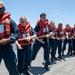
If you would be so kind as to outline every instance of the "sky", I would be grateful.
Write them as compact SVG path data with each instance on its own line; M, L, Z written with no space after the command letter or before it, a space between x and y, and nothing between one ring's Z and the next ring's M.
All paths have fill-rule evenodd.
M26 17L28 21L29 22L30 22L32 27L36 27L35 26L37 22L40 18L40 14L42 13L46 13L47 16L45 17L50 21L55 21L55 24L58 25L58 23L62 23L65 28L66 23L67 24L71 24L69 25L72 26L72 28L75 23L75 0L0 0L0 1L4 2L6 8L6 12L9 12L11 15L11 17L18 25L20 16L26 16Z

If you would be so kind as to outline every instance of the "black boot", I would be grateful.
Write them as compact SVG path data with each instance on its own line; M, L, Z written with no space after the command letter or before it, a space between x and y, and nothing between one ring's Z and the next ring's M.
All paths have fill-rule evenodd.
M28 67L28 70L32 69L31 68L31 63Z
M57 59L55 55L53 56L54 60L58 60Z
M50 71L50 68L48 67L49 63L50 62L46 62L45 67L44 68L48 71Z
M51 60L53 63L54 59L54 58L51 54Z
M29 71L27 70L25 70L23 74L24 75L31 75Z
M70 49L67 53L67 55L70 55Z
M69 55L73 56L73 53L71 49L70 53L72 54Z
M62 56L64 56L64 51L62 51Z
M49 61L49 65L51 65L51 61Z
M29 71L29 66L25 66L24 69L23 75L31 75Z
M62 58L63 57L59 54L58 58Z
M51 59L52 63L54 60L52 57Z

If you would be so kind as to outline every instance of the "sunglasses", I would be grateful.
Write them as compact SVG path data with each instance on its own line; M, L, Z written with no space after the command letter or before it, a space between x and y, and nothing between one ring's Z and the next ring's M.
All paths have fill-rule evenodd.
M3 8L0 8L1 11Z

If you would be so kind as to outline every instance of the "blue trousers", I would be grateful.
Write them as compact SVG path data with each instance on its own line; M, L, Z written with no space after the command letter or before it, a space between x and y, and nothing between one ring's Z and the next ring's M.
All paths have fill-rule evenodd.
M63 43L63 48L62 48L64 52L66 49L66 45L68 42L68 40L66 38Z
M26 71L28 67L31 63L32 56L31 49L31 44L27 46L22 47L24 48L22 49L18 49L17 47L17 51L18 63L18 69L19 73L23 73L25 69Z
M7 46L0 47L0 64L2 59L3 59L6 67L9 73L9 75L18 75L18 70L16 64L16 56L11 45L7 45Z
M62 40L59 40L55 39L55 50L57 50L57 46L58 48L58 55L61 56L62 48ZM56 55L56 51L55 52Z
M51 58L56 56L54 56L55 54L54 55L55 52L55 39L50 38L49 41L49 50L51 51L49 51L51 54Z
M75 39L73 39L73 51L75 55Z
M74 40L70 39L65 39L64 42L63 47L63 51L66 50L66 45L68 42L68 52L72 52L73 46L73 42L72 41Z
M44 44L43 44L36 40L35 41L33 45L33 49L32 60L35 60L36 57L38 52L42 46L44 50L44 60L47 62L49 62L49 47L48 49L49 45L47 41L47 39L42 40L46 43Z

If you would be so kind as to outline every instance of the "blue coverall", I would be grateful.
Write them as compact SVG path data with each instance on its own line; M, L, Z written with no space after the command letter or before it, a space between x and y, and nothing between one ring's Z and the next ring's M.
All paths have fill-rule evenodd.
M32 45L32 44L27 45L29 46L22 46L23 49L18 49L18 48L17 46L17 51L18 63L18 72L21 73L22 73L26 70L28 70L28 66L30 66L32 58L32 47L31 49ZM35 35L36 35L36 34L35 30L31 27L32 34Z
M6 67L9 72L9 75L18 75L18 70L16 64L16 56L13 50L13 48L11 44L12 43L16 42L14 41L17 40L19 35L19 31L17 27L15 22L11 19L10 20L11 34L12 32L11 38L13 41L13 42L5 44L6 45L0 45L0 64L2 59L3 59Z
M35 60L37 54L41 47L43 47L44 51L44 60L47 62L45 63L49 63L49 44L47 40L47 38L42 38L45 43L46 44L43 44L36 40L35 41L33 44L33 51L32 60ZM38 25L36 25L34 29L37 33L40 29L40 26ZM37 36L38 36L38 35L37 34Z

